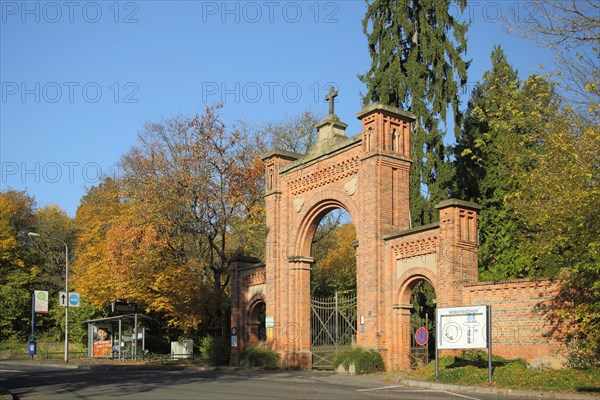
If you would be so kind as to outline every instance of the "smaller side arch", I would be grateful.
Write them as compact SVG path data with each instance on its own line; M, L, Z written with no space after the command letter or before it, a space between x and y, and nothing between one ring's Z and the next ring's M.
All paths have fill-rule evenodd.
M437 297L438 291L438 283L436 274L427 268L421 267L415 267L408 270L399 277L396 281L395 307L397 310L393 320L393 324L394 338L391 353L387 360L392 369L410 368L411 364L410 358L411 348L411 312L412 306L410 302L414 287L423 280L427 281L432 285Z
M245 329L245 338L250 345L266 341L266 332L265 319L266 303L263 294L259 293L254 295L250 300L245 314L248 318L244 321Z
M409 304L413 287L421 280L427 280L433 287L436 294L438 293L437 276L429 269L421 267L416 267L408 270L399 277L397 281L398 285L398 289L396 295L397 303L402 304Z

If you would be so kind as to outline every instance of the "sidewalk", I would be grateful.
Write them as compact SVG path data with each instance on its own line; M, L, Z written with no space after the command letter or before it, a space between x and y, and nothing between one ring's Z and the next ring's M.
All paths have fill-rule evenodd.
M553 399L591 400L596 400L600 399L600 395L590 394L556 392L527 390L504 388L497 388L474 386L465 386L425 381L420 381L403 378L394 378L395 381L406 386L430 389L438 390L475 393L488 394L508 395L529 397L533 397Z

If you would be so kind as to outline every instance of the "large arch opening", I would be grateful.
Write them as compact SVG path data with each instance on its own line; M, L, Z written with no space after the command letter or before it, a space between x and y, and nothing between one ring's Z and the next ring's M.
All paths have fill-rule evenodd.
M322 369L333 369L333 357L337 352L349 347L356 342L356 304L356 229L349 214L342 208L333 208L323 212L313 221L311 230L312 234L310 254L314 262L311 269L311 350L313 357L313 368Z
M315 231L311 243L311 256L314 260L311 273L311 296L323 298L334 297L336 293L340 295L356 294L356 229L348 213L344 209L337 208L330 211L321 218Z

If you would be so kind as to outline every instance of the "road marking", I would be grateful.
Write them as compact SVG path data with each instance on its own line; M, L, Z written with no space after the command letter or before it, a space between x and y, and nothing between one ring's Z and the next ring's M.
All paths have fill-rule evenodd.
M459 394L451 392L445 391L442 392L445 393L459 397L474 400L481 400L481 399L464 395Z
M443 393L454 396L472 400L481 400L481 399L464 395L446 391L442 391L434 389L426 388L420 389L404 389L399 392L432 392ZM362 389L358 389L357 392L363 392L374 391L394 389L405 387L402 385L392 385L394 386L389 386L373 388Z
M20 370L15 370L0 368L0 371L5 372L13 373L16 372L23 372Z
M363 389L359 389L356 391L360 392L363 392L380 390L384 390L388 389L401 387L401 385L393 385L395 386L390 386L374 388Z

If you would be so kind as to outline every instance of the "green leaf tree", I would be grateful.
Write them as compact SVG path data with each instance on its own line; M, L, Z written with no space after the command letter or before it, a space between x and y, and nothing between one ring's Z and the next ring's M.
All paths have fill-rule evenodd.
M417 115L418 120L412 135L411 154L412 164L410 189L411 215L414 224L424 224L437 220L438 214L433 206L447 197L453 173L438 121L447 122L447 112L450 108L456 130L463 124L459 104L460 89L467 83L467 70L469 63L461 58L467 47L466 33L469 25L458 22L450 13L451 1L427 0L374 0L369 3L363 22L363 30L368 39L369 52L372 62L368 71L359 77L366 85L368 90L363 100L365 105L371 102L379 102L409 110ZM455 3L462 12L466 6L466 0L460 0ZM424 188L426 195L421 193Z
M517 214L517 206L508 199L516 193L529 196L528 187L522 176L515 171L529 171L536 166L531 158L523 157L525 153L538 151L541 143L533 138L548 131L548 122L553 118L552 111L559 107L559 100L551 83L543 77L533 76L522 82L498 45L492 53L492 69L484 74L483 81L474 88L466 114L464 129L458 136L455 150L456 178L455 195L481 204L483 208L480 214L480 240L479 255L481 280L492 280L555 275L557 271L552 265L535 264L525 244L531 242L527 224Z

